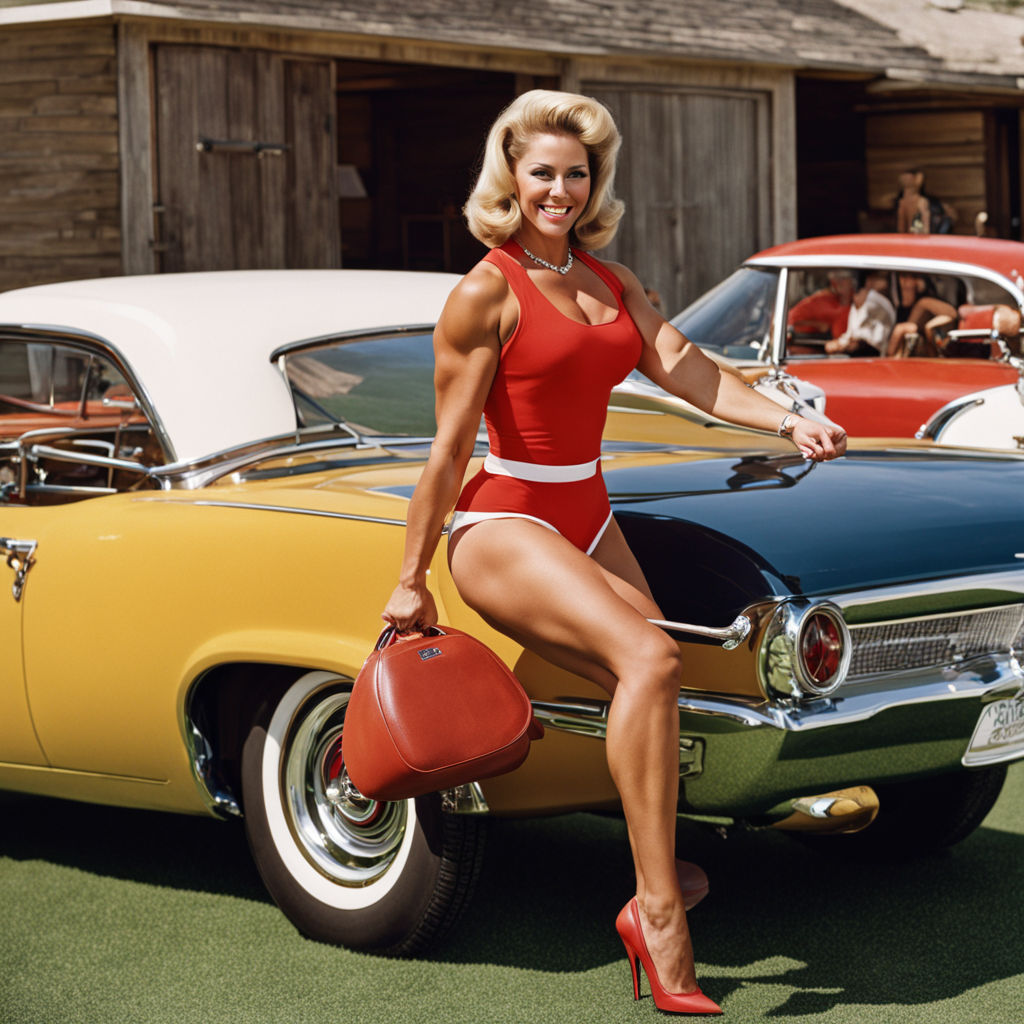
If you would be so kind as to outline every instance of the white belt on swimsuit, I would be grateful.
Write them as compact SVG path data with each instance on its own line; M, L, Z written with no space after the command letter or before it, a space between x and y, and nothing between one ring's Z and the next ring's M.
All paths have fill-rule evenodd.
M590 478L597 473L599 460L595 459L585 463L568 465L548 465L529 463L501 458L490 453L486 456L483 466L484 470L493 475L507 476L534 482L574 482Z

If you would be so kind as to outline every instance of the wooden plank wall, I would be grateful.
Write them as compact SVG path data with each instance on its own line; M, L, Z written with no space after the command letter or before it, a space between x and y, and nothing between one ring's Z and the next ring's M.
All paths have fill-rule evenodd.
M0 290L59 280L121 273L115 29L109 25L6 29L0 36Z
M631 87L615 88L586 82L583 90L607 104L624 136L615 190L626 203L626 213L615 239L604 255L629 265L661 299L662 312L671 317L733 271L743 260L772 242L770 131L768 103L764 93Z
M893 224L884 230L895 230L895 215L891 212L898 187L897 178L901 171L912 167L924 171L926 192L955 207L957 214L954 232L973 235L975 215L986 206L985 172L986 159L984 114L980 109L944 111L921 111L871 114L866 117L866 158L869 207L880 216L891 216Z

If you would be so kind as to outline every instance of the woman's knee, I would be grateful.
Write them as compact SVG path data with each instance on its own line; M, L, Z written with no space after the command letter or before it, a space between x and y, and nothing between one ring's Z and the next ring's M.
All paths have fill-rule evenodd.
M630 666L627 674L635 686L642 688L654 695L670 696L674 699L681 684L683 661L678 644L666 633L655 626L630 648Z

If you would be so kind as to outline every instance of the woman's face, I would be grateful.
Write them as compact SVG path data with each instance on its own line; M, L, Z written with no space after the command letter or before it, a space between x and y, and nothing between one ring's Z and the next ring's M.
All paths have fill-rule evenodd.
M566 236L583 211L590 197L591 183L587 150L579 140L569 135L542 134L530 137L514 171L516 193L523 215L523 223L519 233L528 241L539 236L553 240Z

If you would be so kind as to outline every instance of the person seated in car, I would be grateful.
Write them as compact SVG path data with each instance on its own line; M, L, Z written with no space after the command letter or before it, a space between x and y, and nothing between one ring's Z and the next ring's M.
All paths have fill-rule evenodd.
M823 338L837 339L846 329L848 316L856 284L853 272L845 269L836 269L829 272L827 287L817 290L796 303L789 311L787 322L796 339Z
M846 330L839 337L826 342L825 349L828 354L844 354L852 356L878 356L885 353L889 335L896 322L896 312L886 293L889 286L888 276L884 271L870 271L865 275L862 287L854 294L849 310Z
M938 354L938 349L926 329L926 325L937 317L949 318L954 324L957 319L957 311L954 306L938 297L930 280L921 275L908 272L898 275L899 293L897 307L897 323L890 338L887 353L890 357L899 358L910 356L934 356Z

